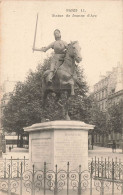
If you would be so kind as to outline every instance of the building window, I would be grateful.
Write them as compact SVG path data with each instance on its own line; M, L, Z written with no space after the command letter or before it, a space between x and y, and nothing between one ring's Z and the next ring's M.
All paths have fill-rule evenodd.
M100 93L100 97L102 100L102 90Z
M104 98L104 91L102 91L102 98Z
M100 93L98 93L98 100L100 100Z
M107 88L105 91L105 97L107 97Z
M109 140L111 140L111 134L109 134Z
M98 92L98 102L100 99L100 94Z
M102 103L100 103L100 110L102 110Z
M106 108L106 99L105 101L105 110Z
M102 102L102 110L104 110L104 102Z
M106 111L106 99L104 102L104 108Z
M103 103L103 110L105 110L105 100Z
M117 140L121 139L120 138L120 133L117 133Z
M105 99L105 89L103 92L103 96Z
M99 108L101 111L101 104L99 104Z

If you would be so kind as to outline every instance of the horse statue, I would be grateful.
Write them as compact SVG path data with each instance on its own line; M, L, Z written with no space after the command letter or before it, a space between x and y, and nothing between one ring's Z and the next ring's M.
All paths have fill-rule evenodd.
M50 72L50 70L45 71L44 74L42 81L42 85L43 101L43 103L44 107L46 102L47 96L50 92L54 92L56 95L58 101L60 97L62 91L66 91L68 92L68 96L73 95L71 96L75 95L74 90L75 83L79 84L79 83L75 74L75 69L76 65L75 62L79 63L82 59L81 55L80 53L81 49L79 45L78 41L74 41L69 44L68 45L66 52L66 53L63 64L59 67L55 73L55 74L52 80L52 86L48 86L48 83L45 81L47 80L46 78Z

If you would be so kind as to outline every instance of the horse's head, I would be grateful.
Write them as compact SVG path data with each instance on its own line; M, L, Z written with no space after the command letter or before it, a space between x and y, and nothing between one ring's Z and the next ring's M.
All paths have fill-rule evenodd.
M82 59L80 51L81 51L81 47L79 45L78 41L73 41L75 42L71 42L68 46L68 52L70 56L74 58L77 63L79 63Z

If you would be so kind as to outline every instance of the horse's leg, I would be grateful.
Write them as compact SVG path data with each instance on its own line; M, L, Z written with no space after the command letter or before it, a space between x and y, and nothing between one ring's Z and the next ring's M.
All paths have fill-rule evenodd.
M70 98L70 94L68 90L67 97L67 99L65 105L64 104L65 112L65 120L71 120L68 112L70 101L69 103Z
M69 81L63 81L63 80L59 82L63 85L65 85L70 84L71 92L72 97L74 94L75 96L74 87L74 82L71 78Z
M72 79L70 79L68 83L70 84L71 90L71 95L74 96L75 95L74 88L74 80Z
M45 90L43 96L43 108L45 108L47 96L48 94L47 90Z
M75 94L74 90L74 86L75 85L71 84L71 95L74 96Z

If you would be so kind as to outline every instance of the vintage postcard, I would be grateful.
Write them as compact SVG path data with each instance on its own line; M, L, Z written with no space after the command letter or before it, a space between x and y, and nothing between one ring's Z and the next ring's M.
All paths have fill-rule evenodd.
M0 194L36 195L40 194L45 195L96 195L123 194L123 108L123 0L105 0L99 1L95 0L65 1L60 0L58 1L40 1L28 0L16 1L1 0L0 3L0 109Z

